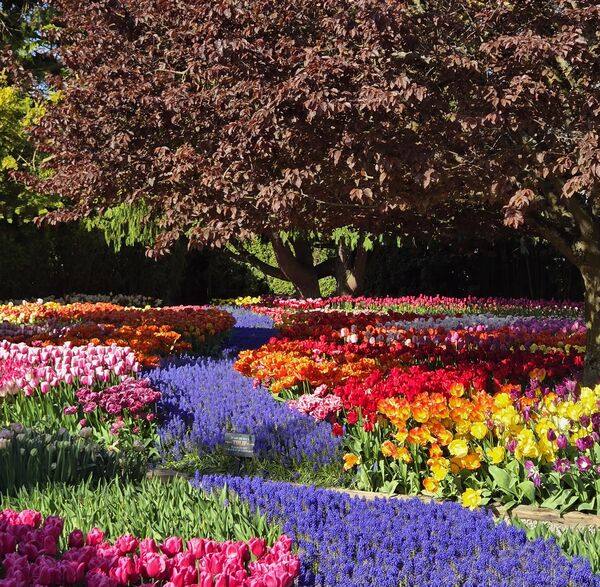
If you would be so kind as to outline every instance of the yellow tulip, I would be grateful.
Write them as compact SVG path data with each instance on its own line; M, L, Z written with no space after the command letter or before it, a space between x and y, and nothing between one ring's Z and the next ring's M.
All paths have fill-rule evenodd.
M476 422L471 425L470 432L473 437L479 440L481 440L487 435L488 429L485 423L481 422Z
M587 416L594 413L597 409L598 396L599 395L589 388L586 387L582 388L579 401Z
M403 461L403 462L408 464L412 462L412 457L410 453L406 447L400 447L398 449L396 458Z
M455 439L448 445L448 449L451 455L456 457L463 458L468 454L468 445L466 441L462 439Z
M487 454L489 459L492 464L497 464L501 463L504 459L506 451L505 447L499 446L487 449Z
M504 408L512 404L512 401L509 394L504 392L497 394L494 399L494 403L496 407L500 408Z
M457 433L462 435L466 435L470 432L471 426L470 422L467 420L461 419L456 423L455 428Z
M426 491L430 493L437 493L439 489L439 484L437 480L431 477L426 477L423 482L423 485Z
M361 460L360 456L350 453L348 453L343 456L344 464L343 466L344 470L348 470L359 464L360 464Z
M480 458L478 454L473 452L468 454L467 456L462 459L462 464L463 468L470 470L474 470L478 469L481 465Z
M474 509L478 507L481 503L481 490L476 490L469 488L461 495L461 502L463 506L470 509Z
M449 468L448 467L440 466L436 466L431 468L433 475L433 476L436 480L441 481L445 479L448 474L449 470Z

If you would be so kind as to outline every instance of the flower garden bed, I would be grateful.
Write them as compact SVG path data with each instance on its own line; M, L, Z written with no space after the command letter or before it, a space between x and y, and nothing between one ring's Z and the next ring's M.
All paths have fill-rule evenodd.
M600 388L582 388L577 382L583 362L585 332L578 305L501 300L454 300L438 298L366 299L339 298L325 301L246 300L245 307L135 308L106 302L38 303L0 306L0 462L4 470L24 473L0 476L0 492L6 496L3 507L62 516L70 529L80 492L108 486L127 492L139 487L175 511L191 513L189 502L217 499L209 492L228 484L205 535L180 531L177 520L161 534L152 531L159 522L121 496L98 521L80 516L80 529L102 528L108 536L73 577L94 585L146 584L286 586L294 581L306 586L363 585L599 585L587 561L564 558L548 541L528 542L524 531L494 523L487 513L469 512L458 504L427 504L412 500L357 500L336 492L320 492L303 485L317 484L349 490L413 495L430 500L458 500L472 509L498 502L522 515L524 505L548 507L558 515L568 511L600 513ZM18 564L19 546L0 554L0 587L12 587L10 572L23 572L30 584L69 584L65 569L96 545L69 545L50 522L51 534L36 513L23 536L49 533L56 547ZM148 463L197 474L195 493L165 497L153 493L143 480ZM134 536L159 540L182 535L214 540L215 567L182 547L169 554L157 544L144 551ZM238 460L223 450L226 431L254 435L254 458ZM579 535L558 538L568 554L584 554L600 569L591 548L583 549ZM257 520L252 534L236 535L232 520ZM248 544L251 537L275 546L257 555ZM553 561L545 583L535 583L545 558ZM120 509L132 509L127 528L114 524ZM143 562L151 553L158 574L151 577ZM215 357L215 345L222 344L235 320L234 334ZM4 513L1 524L13 524L19 514ZM120 553L123 533L135 548ZM293 483L271 484L255 479L256 475ZM71 500L39 497L67 491ZM461 546L459 537L468 530L474 538ZM293 539L293 546L286 540L276 542L283 531ZM89 563L102 556L112 563ZM234 471L246 477L222 477Z
M196 492L186 481L173 482L167 485L160 482L144 481L138 486L122 486L115 482L93 487L85 485L68 489L56 486L0 500L0 545L0 584L4 587L23 587L27 585L86 585L90 587L128 585L180 586L265 587L272 585L290 587L299 569L298 557L290 552L291 540L281 533L278 525L267 521L235 496L222 491L216 494ZM156 519L157 504L161 504L160 518ZM184 509L190 519L180 519ZM229 516L221 515L227 509Z
M129 347L143 366L157 366L161 357L188 352L203 353L215 347L234 323L230 314L216 308L189 306L155 308L151 307L140 308L104 302L93 303L79 302L64 305L54 302L42 303L27 303L19 305L8 304L0 306L1 335L4 340L43 346L71 343L74 347L88 344L125 347Z
M580 318L568 318L475 314L452 316L436 314L426 317L372 314L363 310L358 313L318 310L292 312L282 317L282 336L255 350L242 352L234 368L262 383L301 412L331 424L333 433L343 437L345 469L356 472L352 485L360 489L461 498L466 505L478 505L495 499L510 507L524 502L558 509L600 512L597 496L600 467L600 385L593 389L578 386L577 379L583 363L585 329ZM314 338L307 335L312 329L319 333Z

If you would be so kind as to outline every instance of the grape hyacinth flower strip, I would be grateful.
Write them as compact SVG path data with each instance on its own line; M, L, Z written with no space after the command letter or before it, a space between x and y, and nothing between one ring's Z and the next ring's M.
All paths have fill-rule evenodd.
M273 321L270 317L253 312L246 309L235 306L221 306L220 308L232 314L236 321L236 324L223 352L224 356L236 357L239 352L243 350L258 348L269 341L273 337L277 335L277 330L274 328Z
M227 311L229 313L235 318L236 322L235 327L251 328L256 329L273 329L273 320L268 316L256 313L250 310L237 306L226 305L222 306L218 306L219 309Z
M189 451L210 452L223 444L226 431L255 434L257 456L264 458L278 457L286 464L299 463L306 460L319 466L340 460L340 440L332 436L330 424L323 422L316 422L312 417L298 413L286 405L276 401L266 389L256 388L251 380L234 371L231 359L206 360L196 359L184 364L172 364L147 372L153 387L161 391L162 395L158 405L158 413L162 415L159 431L162 446L168 447L176 458Z
M226 485L272 520L282 523L283 530L298 546L301 563L299 587L497 587L600 587L600 577L592 573L589 562L581 557L567 558L553 541L538 540L528 541L523 531L503 523L496 526L490 512L468 510L455 503L435 504L417 500L392 500L378 499L369 502L337 492L251 478L224 476L204 476L197 474L194 484L205 489L216 489Z

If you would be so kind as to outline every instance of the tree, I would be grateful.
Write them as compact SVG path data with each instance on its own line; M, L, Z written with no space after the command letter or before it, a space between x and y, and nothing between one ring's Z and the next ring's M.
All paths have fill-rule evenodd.
M307 233L316 232L327 236L354 217L363 219L363 228L371 228L373 210L391 211L385 199L375 199L368 186L360 187L364 172L360 151L373 150L372 141L386 140L372 118L376 111L370 107L355 121L358 104L347 110L342 95L335 124L323 126L312 88L301 80L306 54L303 44L294 47L293 34L308 25L305 41L309 44L319 35L319 24L311 22L310 9L288 27L290 35L277 55L261 40L261 35L271 36L278 28L260 2L247 8L206 3L187 4L147 2L136 4L57 2L62 12L58 34L51 41L65 44L60 57L73 74L63 84L64 101L45 119L38 135L40 148L51 154L54 176L45 188L70 198L74 205L51 218L65 220L100 214L121 204L142 204L159 228L153 251L165 251L184 233L193 245L208 243L222 247L234 238L241 242L258 235L271 241L279 265L274 269L293 281L304 296L318 295L318 278L324 274L336 276L342 290L357 291L367 254L359 240L354 250L338 239L335 256L315 267ZM316 85L327 80L332 74L316 60ZM361 80L349 78L348 94L360 89ZM289 11L282 4L277 16L286 21ZM293 239L283 240L280 234L294 231ZM237 258L249 256L238 249ZM247 44L253 35L257 45ZM338 82L331 78L333 92Z
M29 81L41 78L49 72L58 72L60 66L51 52L51 47L44 38L52 27L50 23L52 12L47 2L43 0L0 0L0 68L8 68L11 74L23 83L29 76Z
M306 297L318 297L320 290L320 281L329 277L336 280L336 293L340 295L358 295L363 288L369 251L372 247L372 239L370 235L341 226L327 235L312 234L298 231L290 232L273 232L265 239L265 243L272 254L272 259L264 259L252 249L256 247L256 241L229 241L224 249L227 255L237 261L251 265L269 277L290 282L300 294Z
M23 169L29 170L35 163L35 155L28 141L26 132L29 126L35 123L43 113L41 105L25 94L18 88L6 84L6 76L0 73L0 220L9 222L13 222L18 219L22 221L30 221L36 216L47 211L50 202L48 197L35 194L30 192L21 184L13 180L11 175L14 170Z
M53 198L31 192L13 177L15 171L37 172L38 155L28 139L27 129L38 121L44 112L44 102L51 97L39 85L46 73L56 71L58 65L42 40L42 34L48 29L51 13L46 3L40 1L0 0L0 220L7 222L28 222L58 203Z
M63 82L64 101L43 120L37 136L41 148L51 153L54 175L45 188L65 195L72 205L50 217L53 222L102 214L111 206L143 201L159 229L153 249L165 250L183 233L194 243L224 244L229 240L296 230L326 233L344 226L376 235L404 222L409 211L418 216L416 227L427 227L442 204L458 231L467 216L486 227L481 209L493 216L504 208L506 223L541 234L579 268L586 286L587 348L585 382L600 381L600 233L599 220L600 155L598 136L600 109L600 62L597 54L600 26L600 5L594 0L411 0L298 0L293 9L283 0L210 1L185 3L174 0L107 0L91 3L74 0L56 0L61 13L61 57L73 74ZM280 242L280 263L287 253Z

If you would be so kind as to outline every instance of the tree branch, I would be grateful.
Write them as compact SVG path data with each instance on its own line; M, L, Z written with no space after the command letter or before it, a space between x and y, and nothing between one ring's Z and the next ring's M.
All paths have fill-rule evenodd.
M571 246L567 240L554 228L546 223L539 217L535 218L532 216L527 217L527 224L541 237L548 241L553 246L575 266L579 266L579 260L573 251Z
M573 216L583 238L590 240L598 240L599 236L599 230L593 216L585 207L578 198L576 194L574 194L570 197L565 199L566 206Z
M315 270L319 279L332 276L335 276L336 268L336 257L328 257L327 259L319 263L315 266Z
M251 265L258 269L270 277L287 281L287 278L280 269L264 262L254 255L245 250L233 251L225 247L223 250L229 257L238 262Z

